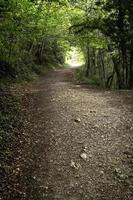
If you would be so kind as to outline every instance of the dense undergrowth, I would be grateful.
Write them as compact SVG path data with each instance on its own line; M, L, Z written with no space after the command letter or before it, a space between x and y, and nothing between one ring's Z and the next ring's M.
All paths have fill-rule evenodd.
M97 76L93 76L90 78L85 76L86 70L85 72L85 67L83 66L79 68L76 70L76 72L77 80L83 83L84 84L98 86L102 85L101 84L100 78Z

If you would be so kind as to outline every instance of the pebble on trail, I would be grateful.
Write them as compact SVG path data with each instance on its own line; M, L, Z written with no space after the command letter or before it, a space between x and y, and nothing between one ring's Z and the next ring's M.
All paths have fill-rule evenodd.
M77 118L74 120L76 123L80 123L81 121L81 119L79 118Z
M86 160L87 158L87 154L85 153L81 153L80 156L83 160Z

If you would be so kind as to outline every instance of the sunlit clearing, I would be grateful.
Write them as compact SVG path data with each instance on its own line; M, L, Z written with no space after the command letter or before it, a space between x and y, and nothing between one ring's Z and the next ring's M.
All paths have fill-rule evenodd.
M72 67L76 67L81 66L85 63L84 55L82 51L77 47L71 47L71 49L67 52L66 57L66 64L67 64Z

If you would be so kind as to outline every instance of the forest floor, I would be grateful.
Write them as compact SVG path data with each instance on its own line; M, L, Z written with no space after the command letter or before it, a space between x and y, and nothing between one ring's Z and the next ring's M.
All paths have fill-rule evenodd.
M21 131L22 135L21 148L17 153L14 162L14 174L18 178L20 183L15 185L16 194L11 193L6 199L13 200L19 199L36 200L112 200L133 200L133 156L132 146L133 138L133 91L112 91L99 89L78 83L75 79L75 70L71 68L67 69L56 70L27 87L23 91L23 111L25 115L23 122L24 126Z

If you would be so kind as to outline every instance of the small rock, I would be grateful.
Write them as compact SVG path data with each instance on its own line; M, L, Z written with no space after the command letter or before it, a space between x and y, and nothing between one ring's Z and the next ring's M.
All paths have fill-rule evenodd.
M92 154L89 154L89 158L92 158L93 157Z
M101 163L99 163L98 166L101 167L104 165Z
M20 170L19 166L16 170L16 171L20 171Z
M87 148L83 148L83 151L86 152L87 152Z
M96 111L94 110L90 110L90 113L96 113Z
M122 179L126 179L127 178L126 175L122 174L121 174L118 176Z
M80 157L85 160L87 159L87 154L85 153L81 153Z
M82 121L80 120L82 119L78 118L74 120L76 123L80 123Z
M101 174L103 175L104 173L105 172L101 170L100 173Z
M48 190L49 189L48 186L41 185L40 188L45 189L43 190Z
M117 174L121 174L121 170L118 168L116 168L115 171Z
M88 146L86 143L83 145L83 152L87 152Z
M95 128L99 128L99 125L97 124L93 127Z
M79 169L80 168L80 164L76 164L72 159L71 162L71 167L73 167L75 169Z
M133 127L130 127L130 131L133 131Z
M75 178L79 178L80 176L81 175L77 174L76 173Z

